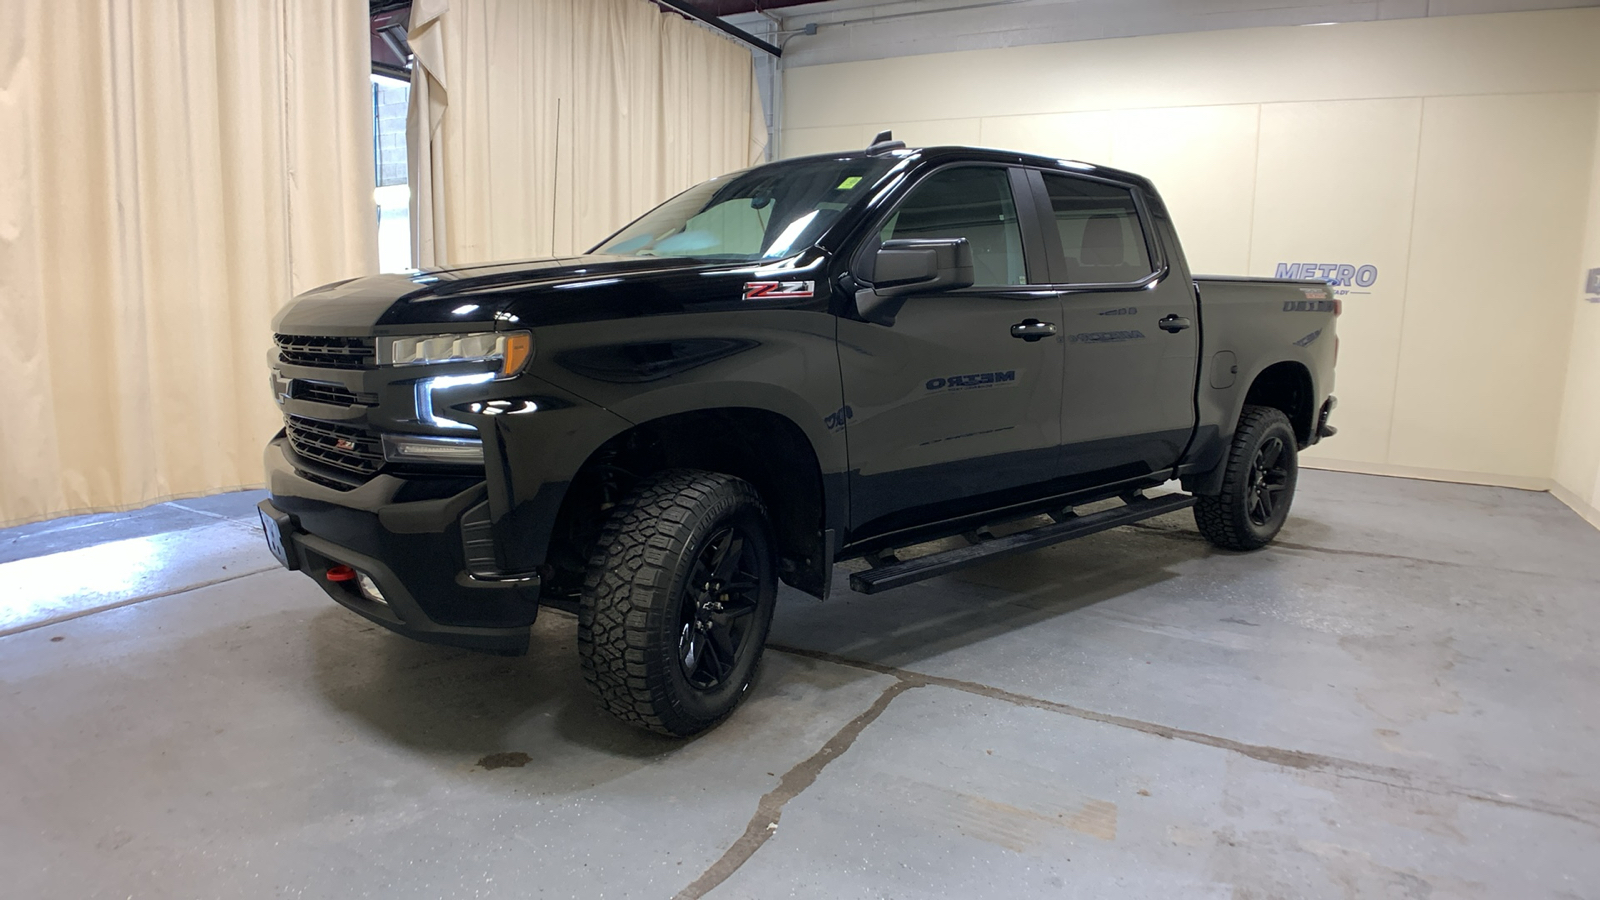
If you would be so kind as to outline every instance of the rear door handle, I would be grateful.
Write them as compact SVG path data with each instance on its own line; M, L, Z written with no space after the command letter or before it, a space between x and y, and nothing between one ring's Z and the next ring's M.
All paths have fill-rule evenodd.
M1176 315L1177 314L1170 314L1158 321L1158 327L1170 333L1176 333L1192 326L1192 322L1189 318Z
M1030 318L1010 326L1011 336L1030 342L1034 342L1057 333L1057 328L1055 324Z

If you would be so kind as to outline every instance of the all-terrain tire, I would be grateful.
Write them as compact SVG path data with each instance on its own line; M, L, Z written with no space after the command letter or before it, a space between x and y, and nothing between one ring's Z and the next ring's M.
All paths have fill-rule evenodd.
M1198 529L1212 544L1225 549L1243 551L1258 549L1271 541L1282 528L1291 506L1297 479L1297 444L1294 431L1286 415L1277 408L1247 405L1243 409L1225 464L1225 471L1220 493L1213 496L1201 495L1193 509Z
M580 598L578 640L582 673L604 709L628 723L663 734L688 737L712 727L733 712L754 679L775 605L776 577L770 528L760 496L749 483L726 474L682 469L661 472L644 481L613 509L591 554ZM724 676L705 675L706 665L719 666L710 622L733 605L729 593L705 591L715 578L707 563L719 563L718 541L723 551L740 553L741 583L754 586L740 594L743 612L727 620L743 627ZM694 639L701 639L700 656L694 652ZM730 535L740 536L735 552Z

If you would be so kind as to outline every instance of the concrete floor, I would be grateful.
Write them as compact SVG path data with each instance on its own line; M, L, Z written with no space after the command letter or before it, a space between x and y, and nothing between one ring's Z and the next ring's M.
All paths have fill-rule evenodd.
M701 739L678 743L630 730L594 711L577 670L571 617L544 615L528 658L495 658L408 642L335 607L306 577L274 569L252 522L254 496L239 495L0 532L0 895L15 897L702 897L722 898L1111 897L1600 897L1600 534L1546 494L1305 471L1294 518L1276 546L1249 556L1211 551L1183 513L872 598L848 593L842 570L828 604L785 593L761 680L735 718Z

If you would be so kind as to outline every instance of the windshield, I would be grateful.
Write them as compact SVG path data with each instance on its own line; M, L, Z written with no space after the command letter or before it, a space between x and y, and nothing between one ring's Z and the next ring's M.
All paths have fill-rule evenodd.
M678 257L734 261L781 259L813 244L851 202L868 189L891 167L891 159L807 160L738 172L695 186L660 205L605 242L593 252L623 256Z

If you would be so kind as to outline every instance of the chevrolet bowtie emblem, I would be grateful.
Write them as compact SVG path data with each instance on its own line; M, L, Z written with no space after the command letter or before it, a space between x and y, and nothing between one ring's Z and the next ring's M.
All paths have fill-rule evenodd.
M291 383L290 379L282 377L276 369L270 371L270 379L275 399L280 405L285 401L290 399Z

